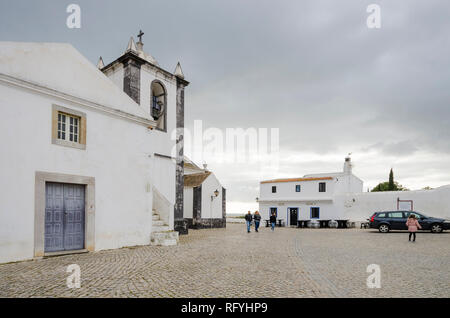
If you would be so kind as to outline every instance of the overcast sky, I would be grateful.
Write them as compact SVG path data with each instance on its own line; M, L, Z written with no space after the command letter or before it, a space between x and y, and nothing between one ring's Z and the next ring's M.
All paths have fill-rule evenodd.
M248 208L256 209L256 199L261 178L296 177L311 173L340 171L346 153L352 152L355 174L364 180L364 190L388 179L389 169L393 168L397 182L411 189L450 184L450 1L366 0L263 1L259 0L69 1L15 1L0 0L0 41L69 42L95 64L101 54L106 65L123 53L129 38L141 29L145 32L144 49L158 60L163 68L172 71L179 60L187 80L191 82L186 91L185 114L186 127L192 128L194 120L202 119L204 128L251 127L280 128L279 171L267 173L249 164L208 162L208 167L212 169L227 189L228 212L242 212ZM71 2L81 6L81 29L67 29L66 24L66 8ZM373 2L381 6L381 29L368 29L366 7Z

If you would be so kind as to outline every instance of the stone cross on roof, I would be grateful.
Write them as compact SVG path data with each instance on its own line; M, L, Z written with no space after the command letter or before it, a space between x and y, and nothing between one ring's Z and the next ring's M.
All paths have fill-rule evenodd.
M139 38L139 42L143 43L142 42L142 36L145 34L141 31L143 30L140 30L138 35L136 36Z

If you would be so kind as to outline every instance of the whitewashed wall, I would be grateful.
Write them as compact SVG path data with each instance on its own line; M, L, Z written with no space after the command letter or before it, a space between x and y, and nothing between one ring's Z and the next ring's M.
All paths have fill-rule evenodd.
M364 221L371 216L373 212L387 210L397 210L397 198L404 200L413 200L413 209L428 216L438 217L450 219L450 186L444 186L433 190L400 191L386 192L369 192L354 194L339 195L335 197L335 205L338 212L343 214L345 218L355 221Z
M105 75L107 75L110 80L122 91L123 91L124 76L124 69L122 64L117 64L117 65L110 69L108 71Z
M291 200L309 198L327 198L331 196L334 192L335 184L335 180L323 180L319 181L311 181L289 182L267 183L260 183L260 199L265 200ZM326 192L319 192L319 182L326 182ZM298 184L302 185L301 186L301 192L296 192L294 187ZM277 186L277 192L272 194L272 186Z
M352 193L361 193L363 190L363 181L356 177L357 176L347 174L343 174L336 177L338 179L335 182L334 194L351 192Z
M162 131L155 129L151 131L150 141L153 152L174 158L176 157L175 144L174 132L176 128L176 82L173 80L166 80L161 73L155 74L148 66L143 65L140 72L141 76L140 82L141 86L140 91L140 105L146 112L150 114L151 108L151 83L156 79L162 82L165 87L167 95L167 132ZM155 156L154 183L162 195L171 203L175 205L175 193L176 165L175 160Z
M95 250L116 248L133 245L148 244L151 225L151 194L147 192L152 161L149 155L153 153L154 145L150 137L152 133L146 127L92 110L33 93L25 90L0 85L0 143L3 149L0 158L0 225L0 262L16 261L33 258L34 244L34 219L35 171L42 171L95 177ZM87 139L86 150L82 150L55 145L51 143L52 103L86 113L87 119Z
M192 218L193 216L193 188L191 187L184 187L184 201L183 208L184 210L183 214L184 218Z
M163 83L166 90L167 106L167 132L154 129L149 135L152 154L155 153L175 158L176 157L175 144L174 132L176 128L176 81L173 79L167 79L162 72L158 71L145 64L141 66L140 77L140 108L147 114L151 114L151 83L156 79ZM155 156L153 161L152 180L153 184L158 190L160 195L172 205L172 211L169 215L169 226L173 229L173 210L175 202L175 188L176 168L175 161L164 157ZM124 72L121 64L117 64L114 69L107 72L106 75L123 91L123 80Z
M293 202L281 202L267 203L267 202L259 204L259 211L263 219L269 219L270 215L270 208L277 208L278 213L277 215L277 219L283 219L287 225L290 220L289 208L298 208L297 220L311 220L311 207L320 207L320 219L337 219L336 210L333 205L332 201L308 202L309 203L292 201Z
M221 185L213 173L211 173L202 184L202 213L201 211L202 218L222 218L222 187ZM214 194L215 189L219 191L219 195L212 200L211 201L211 196Z

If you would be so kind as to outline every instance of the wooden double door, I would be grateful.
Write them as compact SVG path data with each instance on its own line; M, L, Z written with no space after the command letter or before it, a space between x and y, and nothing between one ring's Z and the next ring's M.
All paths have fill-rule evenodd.
M84 248L85 238L85 185L47 182L46 187L45 227L45 252L53 252L69 250L78 250Z

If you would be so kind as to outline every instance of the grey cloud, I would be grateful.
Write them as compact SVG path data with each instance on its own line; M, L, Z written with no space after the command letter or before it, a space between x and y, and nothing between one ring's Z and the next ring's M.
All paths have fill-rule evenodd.
M418 149L415 143L411 141L402 141L398 142L387 142L389 143L381 142L377 143L366 148L360 149L364 152L374 150L384 155L394 156L399 157L405 156L409 156L415 153Z
M428 162L427 171L437 169L432 178L436 184L450 183L450 163L445 160L450 153L450 57L450 2L443 0L412 0L381 1L382 27L378 31L366 28L366 6L374 1L335 0L273 1L249 0L133 1L124 7L123 1L76 1L82 8L82 30L70 30L65 27L65 2L45 0L34 2L20 0L0 2L0 40L70 42L95 64L101 54L107 64L123 52L130 36L144 30L144 48L158 60L161 66L172 71L179 59L186 77L191 83L186 92L186 127L191 128L195 119L203 119L205 127L279 127L281 156L291 153L316 153L325 157L354 151L362 154L375 151L377 166L360 163L359 175L368 182L376 182L390 166L409 156L413 162L422 153L435 154L436 158ZM218 177L227 181L229 200L254 200L258 174L251 174L251 168L237 165L216 165ZM286 175L326 170L336 163L316 162L306 165L285 162L280 172ZM428 185L427 176L416 177L412 168L407 168L404 176L414 178L414 183Z

